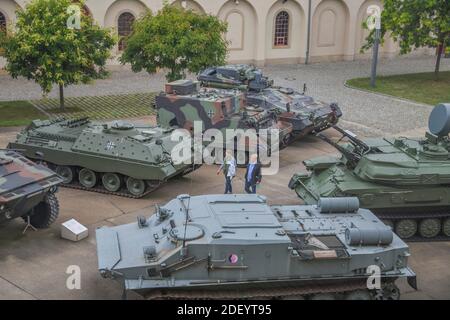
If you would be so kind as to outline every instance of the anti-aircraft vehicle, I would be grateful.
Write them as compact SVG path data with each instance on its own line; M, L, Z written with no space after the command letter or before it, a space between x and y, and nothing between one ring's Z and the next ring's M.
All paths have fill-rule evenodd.
M394 228L396 234L405 239L411 240L450 240L450 141L448 135L450 131L450 104L439 104L433 110L429 119L429 129L424 138L379 138L360 140L352 133L335 126L349 141L341 145L322 135L320 137L334 146L341 153L340 157L329 155L303 161L308 171L293 175L289 185L307 204L317 203L321 197L358 197L362 207L369 209Z

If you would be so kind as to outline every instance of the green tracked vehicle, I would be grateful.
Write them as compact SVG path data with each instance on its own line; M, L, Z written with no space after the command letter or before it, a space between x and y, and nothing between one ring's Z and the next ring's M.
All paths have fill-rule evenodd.
M199 167L191 161L176 161L184 163L175 164L171 157L171 151L178 142L171 140L171 129L164 129L157 127L139 126L122 121L116 121L108 123L92 122L86 118L69 120L61 119L56 120L34 121L25 129L17 135L16 141L9 144L8 148L21 149L27 158L36 159L36 154L40 154L40 159L64 179L63 186L80 189L135 198L140 198L150 193L171 178L187 174Z
M392 226L400 237L410 240L450 240L450 140L448 136L450 129L450 104L439 104L432 111L429 121L429 129L424 138L414 139L402 137L369 139L362 141L349 132L336 127L349 141L345 144L339 144L323 135L318 135L324 140L336 147L342 153L342 157L324 156L304 161L307 171L293 176L289 185L307 204L316 204L320 197L358 197L362 207L370 209L379 217Z

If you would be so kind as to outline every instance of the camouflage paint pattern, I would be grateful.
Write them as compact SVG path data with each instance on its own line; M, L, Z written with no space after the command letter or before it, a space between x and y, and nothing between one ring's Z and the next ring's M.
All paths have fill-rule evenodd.
M11 150L0 150L0 222L19 217L27 213L42 200L48 191L62 182L61 178L48 168L42 165L34 163L15 151Z
M285 141L287 137L291 135L292 131L292 124L279 120L275 112L261 108L249 106L244 93L235 89L199 88L196 86L191 86L192 90L187 94L176 94L181 91L175 88L180 85L184 88L192 81L186 80L184 82L180 81L166 85L166 92L159 94L155 100L155 104L158 114L158 124L163 127L171 128L176 127L186 129L194 134L194 122L198 122L202 123L202 132L211 129L217 129L221 131L223 136L226 137L226 130L231 129L236 130L241 129L245 130L252 128L256 134L261 129L280 129L280 141ZM277 145L273 145L268 141L264 141L260 138L257 143L261 146L272 149L280 147ZM249 144L248 140L241 141L245 137L239 136L236 143L245 146L248 150ZM228 147L232 142L230 141L223 141Z
M204 87L229 88L239 89L244 92L249 105L255 105L267 110L273 110L277 113L280 120L291 123L293 127L293 134L292 138L300 138L312 132L319 132L328 128L337 123L342 114L341 110L336 103L328 104L318 101L308 96L293 89L273 85L273 81L263 75L261 70L249 65L241 64L209 68L200 73L198 77Z

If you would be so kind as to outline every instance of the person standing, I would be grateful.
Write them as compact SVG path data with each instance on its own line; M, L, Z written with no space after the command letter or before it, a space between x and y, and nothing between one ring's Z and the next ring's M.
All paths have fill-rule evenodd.
M257 154L253 154L250 158L249 165L248 163L247 168L245 176L245 190L247 193L251 193L255 194L256 192L256 185L260 183L262 179L261 169L261 165L258 161L258 156Z
M225 194L229 194L228 193L232 194L232 181L236 174L236 163L235 159L231 150L227 150L223 164L220 167L217 172L218 176L222 170L225 177Z

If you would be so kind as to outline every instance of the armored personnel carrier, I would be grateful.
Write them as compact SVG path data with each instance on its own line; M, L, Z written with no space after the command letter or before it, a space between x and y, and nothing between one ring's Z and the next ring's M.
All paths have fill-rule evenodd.
M0 224L15 218L21 217L26 220L35 228L47 228L55 221L59 213L59 208L58 201L55 195L57 187L63 180L48 168L42 165L33 162L24 157L20 154L12 150L0 150Z
M62 119L54 120L35 120L25 129L17 135L16 141L9 144L9 148L23 150L25 156L31 159L36 159L36 154L40 152L43 161L59 175L64 178L62 186L135 198L143 197L154 190L170 178L187 174L196 169L199 165L185 164L174 164L170 152L177 142L171 141L171 130L148 126L144 127L138 127L130 123L118 121L108 123L92 122L86 118L69 120Z
M328 128L337 123L342 114L341 110L336 103L329 104L317 101L305 94L306 88L305 85L303 93L290 88L274 86L274 81L263 75L261 70L250 65L242 64L236 64L209 68L197 75L203 86L221 88L234 88L242 90L245 93L248 105L255 105L266 110L274 110L278 115L281 120L288 122L293 125L292 139L301 137L312 132L319 132Z
M424 138L414 139L401 137L360 140L351 133L336 127L349 141L345 144L337 144L325 136L320 137L340 150L342 157L326 156L304 161L308 172L295 174L289 184L307 204L317 203L321 197L358 197L362 207L370 209L379 217L392 226L400 237L410 240L450 240L450 161L449 157L450 145L448 134L450 130L450 104L439 104L432 111L429 121L429 131Z
M416 287L415 275L408 267L409 250L407 245L369 211L358 207L358 199L322 199L317 206L269 206L262 195L213 195L197 196L181 195L160 208L156 206L156 213L149 218L139 217L135 223L112 227L103 227L96 230L98 264L102 277L114 279L124 284L126 291L134 291L149 299L172 298L200 299L297 298L320 299L399 299L400 293L395 283L396 279L406 278L412 287ZM380 283L374 285L368 277L376 272Z
M155 99L155 106L158 116L158 125L167 128L184 128L194 134L195 122L201 124L200 133L212 129L218 129L224 138L208 143L211 147L228 149L244 152L247 159L249 153L258 152L262 149L270 154L270 150L278 150L278 148L286 146L282 141L288 141L294 129L290 123L279 120L275 112L255 106L249 106L244 95L240 90L232 89L200 88L199 83L188 80L180 80L166 84L165 92L160 93ZM249 135L242 134L237 131L235 136L227 135L227 129L236 130L241 129L245 130L250 129L255 135L257 139L248 139ZM272 130L278 130L277 139L271 139L271 134L260 135L261 129ZM246 159L238 159L238 163L242 164Z

